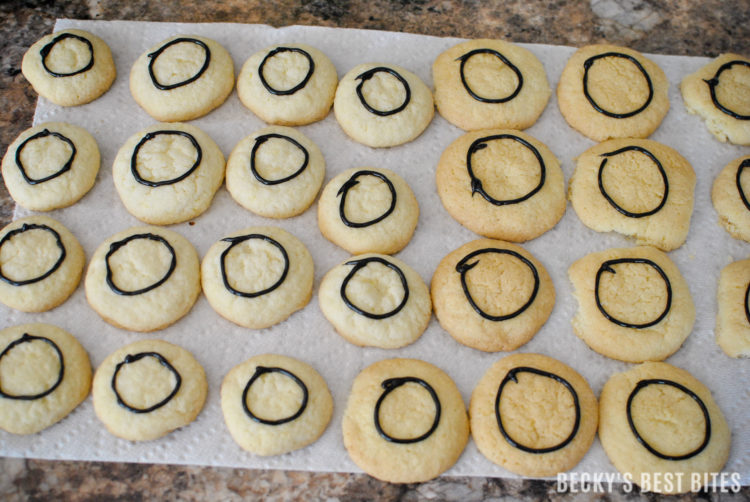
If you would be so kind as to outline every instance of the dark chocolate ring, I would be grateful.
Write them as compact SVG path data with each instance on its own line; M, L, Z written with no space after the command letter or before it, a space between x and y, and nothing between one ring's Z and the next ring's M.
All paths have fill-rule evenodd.
M377 401L374 410L374 421L375 427L381 437L390 442L401 444L407 444L419 442L428 438L438 427L441 415L441 405L436 392L425 380L415 377L400 377L387 379L381 383L384 390ZM379 416L380 408L384 400L389 393L407 383L417 383L427 390L432 398L436 409L434 420L429 430L420 436L413 438L396 438L387 434L381 427Z
M308 388L301 379L291 372L285 369L277 367L269 367L257 366L254 373L247 383L242 394L242 402L244 411L253 421L267 425L275 426L296 420L305 410L308 403ZM284 418L276 420L268 420L257 416L251 411L247 403L247 396L251 386L259 377L266 373L272 372L278 372L292 379L301 389L303 393L303 398L299 408L294 414Z

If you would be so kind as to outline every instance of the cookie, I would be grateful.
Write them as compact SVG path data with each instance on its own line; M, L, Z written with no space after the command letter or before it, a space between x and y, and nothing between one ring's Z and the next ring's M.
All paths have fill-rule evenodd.
M736 54L722 54L716 59L682 80L680 88L686 108L689 113L699 115L705 122L707 128L719 141L742 145L750 145L750 59Z
M750 156L745 156L732 161L724 167L714 181L712 191L712 200L714 208L719 216L719 223L735 238L750 242L750 191Z
M724 267L719 277L717 299L718 309L715 332L716 340L718 344L726 354L732 357L750 357L750 308L747 303L750 299L750 260L746 259L734 262Z
M340 81L334 98L334 113L339 124L346 134L355 141L371 147L387 147L399 145L414 140L427 128L434 114L433 96L430 90L419 77L404 68L387 64L368 63L359 65L350 70Z
M113 165L113 176L116 189L125 207L133 216L149 224L164 225L182 222L195 218L207 210L223 180L225 163L224 157L220 149L210 137L197 127L189 124L155 124L130 137L118 152Z
M669 83L665 74L659 66L635 50L624 47L603 44L585 46L574 53L568 61L561 75L557 90L558 105L563 116L570 126L595 141L602 141L612 138L646 138L659 126L669 109L668 87Z
M90 261L84 282L88 303L103 319L113 325L127 330L145 332L161 329L177 321L189 311L200 293L200 275L198 254L192 244L176 232L158 227L133 227L109 237L97 248Z
M325 430L331 418L333 409L333 399L324 379L315 369L303 362L283 355L267 354L253 357L233 368L224 378L221 388L221 406L225 422L234 440L245 450L257 455L277 455L302 448L316 441Z
M49 324L35 323L9 327L0 331L0 429L16 434L34 434L58 422L79 405L88 395L91 384L91 367L87 353L77 340L65 330Z
M331 269L324 277L320 284L319 295L320 308L324 315L342 337L355 345L385 348L398 348L411 344L419 338L428 325L431 315L431 303L429 291L419 274L401 260L383 254L366 254L353 257Z
M238 204L258 215L274 218L288 218L302 213L312 204L322 184L325 174L325 160L317 145L301 132L287 127L273 126L262 129L243 139L237 144L228 159L226 169L226 186L232 197Z
M495 362L484 375L473 391L469 411L472 436L480 452L492 462L517 474L538 477L552 476L571 469L583 458L594 440L598 423L598 405L595 395L585 379L572 368L553 358L538 354L513 354Z
M99 419L114 436L133 441L142 441L156 439L192 422L202 409L206 398L208 386L203 368L190 352L176 345L160 340L141 340L118 349L105 358L95 372L92 390L94 410Z
M12 308L26 312L41 312L49 310L63 303L77 288L84 268L85 258L83 249L72 233L60 223L47 216L39 215L22 218L12 222L0 231L0 302Z
M343 418L343 434L344 444L352 460L369 475L384 481L398 483L415 483L433 479L451 467L459 458L468 440L469 426L464 403L456 386L449 376L432 364L414 359L389 359L377 362L364 369L354 380Z
M31 46L24 55L22 62L22 72L38 94L60 106L76 106L91 102L99 97L109 89L116 77L116 70L110 49L102 39L91 33L82 30L66 29L43 37Z
M583 224L600 233L613 231L635 238L638 243L652 245L668 252L679 247L686 241L693 209L696 175L688 161L672 148L651 140L629 139L617 139L604 142L587 150L577 158L577 165L569 184L569 198L576 213Z
M241 326L254 329L261 329L280 323L309 302L312 292L314 265L310 254L304 244L291 234L278 227L251 227L234 233L211 246L202 261L201 274L203 291L214 310L225 318Z
M453 124L467 131L493 128L508 129L525 129L534 124L544 110L551 94L550 88L543 65L533 53L514 44L500 40L478 39L460 43L441 53L436 59L432 66L436 108L441 116Z
M558 160L545 145L529 135L513 130L484 130L465 134L449 145L442 154L436 170L437 190L443 205L451 216L464 226L477 233L490 238L521 242L535 238L555 226L562 217L566 207L564 177Z
M222 104L230 94L234 85L234 66L231 57L224 47L215 41L204 37L189 35L178 35L165 40L147 50L134 63L130 73L130 91L135 101L150 115L157 120L167 122L185 121L195 119L208 113Z
M322 235L332 242L353 254L370 252L388 254L394 254L406 246L414 233L419 217L419 205L411 189L405 180L391 170L380 168L365 167L349 169L335 176L326 186L321 195L318 206L318 224Z
M519 246L498 240L480 239L465 244L444 257L439 264L432 278L431 293L436 316L442 328L460 343L476 349L489 352L514 350L529 341L545 323L552 311L555 301L554 285L544 266L530 253Z
M338 80L336 68L327 56L316 48L303 44L283 44L268 47L252 55L244 64L240 72L237 83L238 96L243 104L264 121L271 124L292 126L309 124L325 118L331 109Z
M686 371L666 363L647 362L622 373L614 374L603 387L600 397L600 416L599 437L607 455L616 468L634 483L655 492L672 493L695 492L726 464L730 448L731 434L723 415L712 396L710 390Z
M677 267L666 254L653 247L645 246L636 248L613 249L589 254L573 263L568 272L579 308L572 321L574 331L590 348L608 357L627 362L660 361L677 351L690 333L695 319L695 308L687 283Z
M9 147L2 161L2 176L9 193L16 203L24 208L36 211L47 211L72 205L83 197L93 187L100 165L100 154L96 141L87 131L74 125L58 122L47 122L23 131Z

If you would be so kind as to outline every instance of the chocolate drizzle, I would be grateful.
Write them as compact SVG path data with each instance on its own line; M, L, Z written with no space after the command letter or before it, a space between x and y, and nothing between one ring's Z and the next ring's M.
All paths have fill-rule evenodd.
M43 398L53 392L60 384L64 377L64 360L62 352L55 342L50 339L45 337L35 336L24 333L21 337L10 343L0 354L0 360L10 352L15 347L24 343L29 343L38 340L42 341L50 345L55 351L59 361L59 369L56 381L47 389L37 394L17 395L8 394L0 388L0 397L15 400L20 400L29 401Z
M506 375L499 385L495 400L495 410L496 420L500 431L507 442L516 448L529 453L542 454L551 452L562 449L570 443L576 435L580 426L581 416L580 406L578 396L576 391L568 381L562 377L553 373L531 367L519 366L511 369ZM575 411L575 418L573 427L571 433L561 442L553 446L544 448L535 448L527 446L517 442L508 434L503 425L500 410L500 402L505 385L510 381L518 383L517 373L526 372L549 378L563 385L570 393L573 400Z
M94 64L94 52L92 44L88 39L78 35L70 33L62 33L54 38L40 50L41 62L45 71L54 77L68 77L83 73L91 69ZM87 64L80 69L67 73L58 73L51 70L46 63L46 59L53 48L58 42L68 38L72 38L83 42L87 47L90 54L90 58Z
M161 90L170 90L187 85L197 80L207 69L210 63L211 52L209 48L203 41L193 38L181 37L168 42L155 51L147 55L149 59L148 69L149 75L154 86ZM158 57L168 48L179 43L193 43L204 49L205 53L205 59L203 64L196 74L185 80L172 84L163 84L158 81L153 71L153 67Z
M748 302L750 299L750 284L749 282L745 292L744 301L744 309L747 321L750 323L750 307L748 306Z
M224 287L234 295L246 298L255 298L269 293L276 289L284 282L289 270L289 258L284 246L277 241L266 235L260 234L249 234L241 236L223 238L222 242L229 242L230 244L222 253L220 257L220 270ZM253 292L248 292L240 291L232 287L229 282L226 270L226 258L231 249L235 246L250 239L259 239L269 243L276 247L280 252L284 260L284 269L279 279L272 285L265 289Z
M649 452L658 457L666 460L679 461L691 458L702 452L709 443L711 434L711 423L709 413L704 403L698 395L686 387L676 382L665 379L646 379L638 382L630 394L627 401L626 412L627 417L630 428L638 442L646 448ZM635 397L643 388L653 384L671 386L685 393L698 404L703 414L705 422L704 437L702 444L692 451L683 455L668 455L660 452L651 446L639 433L634 423L631 410L633 401Z
M135 147L131 159L131 173L138 183L152 187L158 187L177 183L183 180L192 174L200 165L202 158L202 149L194 136L186 132L178 130L160 130L146 133ZM196 159L191 167L184 173L176 178L160 181L147 180L141 177L137 167L137 158L139 151L143 145L154 138L160 135L177 135L182 136L188 139L196 150Z
M378 256L372 256L370 257L348 261L344 265L354 265L341 284L340 293L342 299L348 308L359 314L369 318L377 320L387 318L396 315L406 304L409 297L409 287L405 276L401 269L395 264L385 259ZM404 296L400 304L390 311L382 314L377 314L365 311L360 308L351 302L346 293L346 289L349 282L359 270L367 266L370 263L379 263L395 271L399 276L404 292Z
M523 77L521 71L514 65L502 54L495 50L487 48L481 48L470 51L455 60L461 61L459 72L462 84L471 97L478 101L488 103L503 103L511 100L517 96L523 85ZM518 79L518 83L515 89L507 96L500 98L489 98L478 95L472 90L465 78L465 66L468 60L473 56L479 54L491 54L499 59L514 72Z
M309 396L307 387L303 381L292 372L280 367L271 367L257 366L254 373L247 383L242 394L242 402L245 413L254 421L265 425L276 426L293 421L300 417L305 410L308 403ZM247 398L250 388L256 380L264 374L274 372L280 373L293 380L300 388L303 394L303 398L299 408L295 413L287 417L276 420L269 420L256 416L250 409L247 403Z
M669 192L669 184L667 175L660 161L648 150L640 146L630 145L611 152L606 153L599 155L603 158L598 171L598 183L599 189L604 197L617 211L626 216L632 218L640 218L649 216L654 214L661 210L666 203ZM627 210L618 205L609 195L604 188L603 179L603 174L604 168L610 158L628 151L637 151L647 156L655 163L664 183L664 193L660 202L655 208L647 211L636 213Z
M357 228L361 228L376 224L389 216L395 209L397 199L397 195L393 183L382 173L370 170L361 170L354 173L340 188L336 194L341 197L339 204L339 213L341 221L348 227ZM391 197L391 202L389 208L379 216L368 221L362 222L353 222L347 218L345 211L346 199L349 190L358 184L357 178L361 176L372 176L378 178L384 182L390 191Z
M534 301L538 291L540 282L537 270L534 264L524 256L512 250L499 248L482 248L474 251L465 256L455 267L456 271L460 274L460 278L463 291L468 301L472 307L480 316L491 321L502 321L513 318L519 315L529 308ZM478 264L479 260L469 264L468 261L477 256L486 253L506 254L515 257L528 267L533 275L534 281L533 291L525 304L515 311L509 314L494 316L483 311L475 302L469 290L466 278L466 273Z
M741 176L744 169L750 167L750 157L742 161L739 165L736 174L736 185L741 199L745 207L750 211L750 204L742 187L741 182Z
M584 62L583 89L584 95L595 110L610 117L617 118L627 118L637 115L648 107L653 97L654 92L652 82L649 75L637 59L627 54L616 52L608 52L606 53L598 54L589 58ZM598 60L607 57L614 57L626 59L635 65L645 78L648 86L648 96L645 102L638 108L632 111L624 113L617 113L606 110L600 107L589 93L588 88L588 73L592 65Z
M499 206L520 203L530 198L538 192L544 186L546 175L546 169L544 161L539 151L530 143L521 137L511 134L499 134L479 138L472 142L467 151L467 157L466 161L467 169L471 182L472 198L475 193L479 193L484 199L494 205ZM514 199L502 200L495 199L484 190L481 180L474 174L472 166L472 157L474 153L487 147L487 142L503 139L510 139L516 141L531 151L534 155L539 163L540 171L540 177L539 182L533 189L523 196Z
M381 437L390 442L401 444L407 444L420 442L428 438L438 427L441 415L441 405L437 394L431 385L421 378L413 377L398 377L384 380L381 384L384 390L377 401L374 410L374 424L377 431ZM413 438L396 438L386 433L381 427L379 415L381 406L388 394L406 383L415 383L420 385L428 391L435 405L435 416L432 424L429 430L420 436Z
M167 404L177 393L181 387L182 379L178 371L171 365L169 361L160 354L156 352L143 352L135 354L129 354L120 362L116 365L111 382L111 387L116 397L118 404L123 407L134 413L149 413ZM137 408L129 404L123 400L117 389L116 383L118 374L123 365L130 364L146 357L153 357L163 366L169 370L175 377L176 381L175 386L167 397L152 406L145 408Z
M623 327L638 329L644 329L655 325L662 321L666 316L671 308L672 296L672 292L670 280L661 267L651 260L643 258L621 258L604 261L596 273L595 286L594 292L596 304L600 312L611 322ZM613 266L623 263L644 264L650 266L656 270L665 282L667 293L666 305L663 312L654 320L640 324L629 323L618 319L612 316L605 310L600 301L599 290L601 276L605 271L613 274L617 273Z
M307 167L309 160L309 154L306 148L294 139L285 135L274 133L257 136L255 142L252 148L250 156L250 165L251 171L255 178L261 183L265 185L277 185L288 181L300 175ZM256 155L259 148L263 143L272 138L282 139L287 141L301 150L305 156L302 164L295 172L290 175L280 179L270 180L263 178L256 168Z
M387 116L395 114L405 109L409 102L411 97L411 93L410 88L407 82L398 72L391 68L385 67L375 67L360 74L355 79L360 81L356 88L356 92L359 99L362 104L369 112L379 116ZM363 94L362 89L365 82L380 72L385 72L390 74L396 78L404 87L406 96L402 104L397 107L390 110L378 110L370 106L367 102Z
M721 73L735 65L744 66L750 68L750 62L742 60L732 60L720 66L713 78L704 81L708 85L712 102L722 112L738 120L750 120L750 115L744 115L731 110L720 103L717 98L715 89L718 84Z
M133 296L142 294L157 288L169 279L176 267L176 254L174 248L164 237L150 233L142 233L129 236L122 240L111 243L110 248L105 257L106 277L106 281L108 285L116 294L124 296ZM159 242L167 248L171 255L171 262L168 270L162 278L148 286L137 290L128 291L120 288L114 283L112 270L110 266L109 260L112 255L130 242L139 239L146 239Z
M30 279L17 281L9 278L2 273L2 264L0 264L0 280L1 280L13 286L22 286L38 282L44 280L57 270L65 259L66 255L66 250L59 234L55 229L43 224L34 224L24 223L21 227L12 230L6 233L0 240L0 250L5 243L10 241L15 236L34 229L43 230L49 232L54 236L57 245L60 250L60 255L52 267L41 275Z
M309 53L301 48L289 47L277 47L267 53L258 67L258 73L261 83L269 93L276 95L290 95L295 93L305 87L313 74L315 69L314 61ZM266 80L263 72L264 66L269 59L282 52L295 52L303 55L307 60L309 64L309 69L305 76L298 84L291 88L286 90L281 90L273 88Z
M16 150L15 155L15 162L22 176L27 183L31 185L40 184L55 178L63 174L71 169L72 163L77 152L75 145L69 138L57 132L51 132L47 129L33 135L22 142ZM35 179L29 177L25 169L21 160L21 152L27 144L35 140L47 137L52 136L64 142L70 146L72 150L70 156L60 169L52 174L43 178Z

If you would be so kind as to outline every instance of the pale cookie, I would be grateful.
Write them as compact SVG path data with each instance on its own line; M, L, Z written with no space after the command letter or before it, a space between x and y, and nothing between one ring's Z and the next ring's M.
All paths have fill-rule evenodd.
M364 369L354 380L343 418L343 441L351 459L368 474L383 481L398 483L415 483L433 479L451 467L458 459L468 442L469 426L464 402L454 382L440 369L426 362L413 359L390 359L377 362Z
M555 291L551 278L543 265L530 253L518 245L496 240L480 239L468 243L451 252L442 259L432 278L431 291L436 316L441 326L458 342L473 348L489 352L514 350L529 341L546 322L555 304Z
M385 348L398 348L411 344L419 338L428 325L431 315L431 303L429 290L419 274L402 261L390 256L377 254L366 254L353 257L331 269L324 277L320 284L319 297L321 311L341 336L355 345Z
M207 210L224 178L225 159L220 149L208 135L198 128L189 124L155 124L130 137L118 152L113 165L113 176L116 189L127 210L135 217L149 224L165 225L182 222L195 218Z
M95 414L113 435L132 441L142 441L156 439L192 422L202 409L206 398L208 386L203 367L188 351L176 345L159 340L141 340L121 348L110 354L97 369L94 376L92 391Z
M12 308L26 312L41 312L49 310L63 303L76 289L80 281L85 262L85 255L83 249L75 236L60 223L46 216L39 215L26 217L12 222L0 231L0 302Z
M72 205L84 196L93 187L100 165L100 154L96 141L86 130L70 124L55 122L48 122L28 129L20 134L9 147L2 161L2 176L9 193L16 203L25 208L36 211L47 211Z
M469 411L472 437L481 453L495 464L521 475L539 477L551 476L570 470L584 457L595 437L598 421L598 405L595 395L585 379L572 368L553 358L537 354L513 354L498 361L486 372L473 391Z
M15 434L32 434L40 431L63 419L87 397L91 384L91 367L87 353L76 339L61 328L47 324L36 323L9 327L0 332L0 428Z
M703 118L708 129L719 141L742 145L750 145L750 59L736 54L723 54L694 73L685 77L682 81L680 88L687 111L692 114L696 114Z
M109 89L116 77L116 70L110 49L104 41L91 33L82 30L68 29L45 36L31 46L24 55L22 63L22 72L37 93L59 106L75 106L90 102L98 98Z
M158 227L134 227L118 233L105 240L96 250L90 261L84 282L88 304L106 321L115 326L125 329L143 332L161 329L177 321L189 311L200 293L200 279L199 258L193 245L176 232Z
M222 104L230 94L234 85L234 65L231 57L224 47L215 41L204 37L179 35L167 39L152 47L141 55L135 62L130 73L130 91L136 102L150 115L159 121L170 122L192 120L208 113Z
M688 161L672 148L651 140L629 139L618 139L607 141L588 149L577 158L577 165L569 184L569 198L576 213L584 225L598 232L614 231L635 238L639 244L649 244L668 252L679 247L686 241L693 209L696 175Z
M750 193L750 155L733 160L725 166L715 179L712 190L712 199L714 207L719 216L719 223L735 238L750 242Z
M644 246L635 248L615 249L592 253L578 260L570 266L568 272L579 308L572 321L574 331L590 348L608 357L627 362L660 361L677 351L690 333L695 319L695 308L687 283L677 267L666 254L653 247Z
M437 191L444 206L451 216L464 226L477 233L490 238L521 242L535 238L555 226L564 214L566 206L564 178L559 162L553 153L542 143L529 135L513 130L485 130L467 133L457 139L447 147L441 156L436 172Z
M595 141L602 141L612 138L646 138L659 126L669 109L668 80L661 68L638 52L629 48L611 45L588 45L576 51L568 61L561 75L557 89L558 105L563 116L570 126Z
M240 72L237 83L238 96L243 104L267 123L290 126L307 124L323 119L331 109L338 80L336 68L327 56L315 48L302 44L283 44L268 47L252 55L245 63Z
M224 378L221 388L221 406L225 422L234 440L245 450L261 456L277 455L302 448L316 441L324 432L332 416L333 400L325 381L317 371L306 363L283 355L266 354L253 357L233 368Z
M312 204L321 187L325 174L325 160L319 148L308 137L294 129L286 127L273 126L262 129L243 139L237 144L228 159L226 170L226 186L233 199L243 207L262 216L274 218L288 218L302 213Z
M666 363L647 362L622 373L612 375L600 394L600 415L599 438L607 455L616 468L634 483L650 491L665 493L697 492L710 476L721 471L729 456L731 433L722 413L713 398L710 390L686 371Z
M278 227L251 227L234 233L213 244L206 254L201 265L202 287L207 299L216 312L225 318L241 326L254 329L266 328L281 322L308 303L312 294L314 267L311 256L304 244L291 234Z
M318 206L318 224L321 232L324 237L353 254L371 252L387 254L394 254L406 246L414 233L419 217L419 206L413 192L405 180L391 170L380 168L365 167L349 169L339 174L328 183L321 194Z
M746 259L734 262L726 266L722 271L719 277L717 299L718 309L715 332L716 340L718 344L726 354L732 357L750 357L750 307L748 303L750 299L750 260Z
M411 72L398 66L369 63L356 66L345 75L339 83L334 100L334 113L339 124L347 135L357 142L373 147L387 147L399 145L411 141L420 135L428 126L434 114L433 94L420 78Z
M500 40L480 39L460 43L440 54L433 64L433 79L435 87L435 101L438 111L446 120L465 130L474 130L494 128L513 129L525 129L534 124L546 107L551 91L543 65L533 53L514 44Z

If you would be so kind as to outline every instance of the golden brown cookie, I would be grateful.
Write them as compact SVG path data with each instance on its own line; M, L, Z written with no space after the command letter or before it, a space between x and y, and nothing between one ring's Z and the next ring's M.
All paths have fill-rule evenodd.
M716 321L715 336L718 344L726 354L732 357L750 357L750 309L749 303L750 279L750 259L734 261L722 269L719 279L717 296L718 310Z
M750 156L745 156L732 161L724 167L714 181L711 195L714 208L719 216L719 223L735 238L750 242L750 193Z

